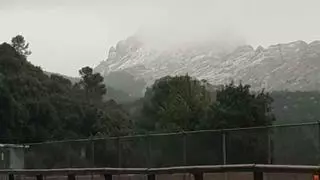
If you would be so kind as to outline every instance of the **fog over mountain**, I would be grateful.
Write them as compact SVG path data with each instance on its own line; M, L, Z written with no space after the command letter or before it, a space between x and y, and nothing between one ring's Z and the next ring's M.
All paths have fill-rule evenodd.
M149 48L153 49L164 50L179 48L185 48L187 47L201 45L205 43L212 42L218 43L222 46L231 45L235 46L245 44L245 37L235 30L228 26L220 20L214 18L209 22L198 14L193 17L184 17L188 19L188 21L183 21L183 17L173 17L168 19L168 21L160 21L156 20L140 27L134 34L134 38L139 39L140 42L143 43L145 48Z
M111 72L124 71L128 72L137 78L142 78L150 85L157 79L167 75L179 75L188 73L190 75L201 79L205 79L215 85L225 84L233 80L237 82L242 81L251 85L256 89L277 90L303 91L320 90L320 60L320 41L315 41L308 43L301 41L297 41L272 45L268 47L264 47L260 46L255 48L240 41L216 40L218 41L204 41L201 43L181 43L184 45L163 49L158 49L151 45L139 36L132 36L116 44L116 46L110 48L108 58L97 66L94 70L106 76ZM230 38L234 40L237 38Z
M199 42L216 40L220 39L231 42L237 41L241 44L251 45L255 48L260 45L267 47L272 44L285 43L300 40L310 43L315 40L320 39L320 26L317 19L320 15L318 8L320 5L318 0L293 1L289 0L241 0L237 1L231 0L200 0L196 2L192 0L138 0L134 1L128 0L97 0L91 1L67 0L27 0L0 0L0 19L2 27L0 38L1 42L9 42L10 38L21 33L30 43L30 48L34 53L28 58L32 63L42 67L45 71L54 72L70 76L78 76L78 70L85 65L94 66L98 65L100 61L105 60L106 54L111 46L115 46L117 42L133 35L139 36L154 46L166 48L188 44L195 44Z

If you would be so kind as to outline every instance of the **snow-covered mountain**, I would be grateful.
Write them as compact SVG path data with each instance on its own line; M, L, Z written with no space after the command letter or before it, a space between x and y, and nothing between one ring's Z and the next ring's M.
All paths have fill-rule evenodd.
M167 75L188 74L195 77L208 80L211 84L216 85L229 83L232 79L236 82L242 81L243 83L250 84L255 89L265 88L267 90L287 90L294 91L299 90L303 91L320 90L320 41L315 41L309 44L303 41L297 41L289 43L273 45L266 48L260 46L255 49L251 46L247 45L238 46L230 44L220 44L216 42L210 42L187 45L182 47L165 49L153 49L144 44L136 37L131 37L123 41L121 41L114 47L110 48L108 58L100 63L94 70L104 75L114 71L126 71L138 78L142 78L149 84L153 83L156 79Z

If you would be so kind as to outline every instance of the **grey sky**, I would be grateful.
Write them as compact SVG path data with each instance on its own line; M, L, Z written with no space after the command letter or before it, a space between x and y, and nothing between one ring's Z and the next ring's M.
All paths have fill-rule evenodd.
M225 37L231 34L239 38L244 38L247 44L267 46L271 44L282 43L298 40L304 40L308 42L315 40L320 40L320 25L319 21L320 13L319 9L320 5L320 0L185 0L54 0L0 0L0 20L1 24L0 41L10 41L11 37L21 33L30 42L33 53L29 58L30 61L46 70L74 76L78 76L78 69L86 65L93 66L106 58L106 53L109 47L137 32L143 32L148 38L160 40L164 43L175 41Z

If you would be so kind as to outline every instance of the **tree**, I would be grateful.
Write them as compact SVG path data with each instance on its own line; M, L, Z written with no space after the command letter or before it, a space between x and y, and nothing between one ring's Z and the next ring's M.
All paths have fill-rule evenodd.
M151 88L147 89L144 99L143 112L146 120L142 121L140 125L144 128L149 131L162 130L160 131L189 130L195 130L199 124L202 117L204 117L206 110L212 102L212 97L210 92L206 90L206 85L201 81L194 79L187 75L183 76L174 76L176 77L167 76L156 81Z
M137 117L136 122L137 129L142 131L161 132L196 130L201 123L201 119L206 116L206 111L212 102L212 94L207 89L207 84L203 82L186 75L182 76L167 76L159 79L151 87L147 89L142 103L141 115ZM169 166L178 165L177 163L181 162L183 142L182 135L174 135L166 137L152 137L151 145L151 153L153 154L152 163L151 161L152 166ZM130 154L139 154L138 152L132 153Z
M246 127L261 126L271 125L274 119L271 109L272 98L268 94L263 91L256 93L250 91L250 86L241 84L237 86L232 83L217 89L205 81L199 81L187 75L173 77L167 76L156 81L151 88L147 89L143 102L142 113L142 117L139 117L137 126L147 131L176 131L189 130L220 129ZM260 130L259 132L255 131L241 131L241 133L228 133L226 138L228 158L227 163L266 163L268 159L267 153L268 151L268 131ZM222 132L209 132L207 133L193 134L187 136L187 143L188 163L199 164L222 164ZM173 161L179 162L182 144L173 141L165 140L163 141L157 140L158 149L162 149L159 158L156 162L158 166ZM182 137L171 137L170 138L178 138L182 143ZM240 152L243 156L237 156ZM169 157L167 160L163 157Z
M207 119L202 125L203 128L218 129L251 127L271 125L275 119L272 113L271 104L273 100L269 95L263 91L256 93L250 91L250 86L240 84L237 86L232 82L217 92L216 102L211 106ZM268 149L272 147L268 147L269 136L271 132L266 128L262 129L254 130L230 131L227 135L227 163L268 163Z
M25 42L18 37L13 40L13 45L5 43L0 44L0 139L1 143L29 143L56 140L86 138L93 136L104 136L127 135L132 131L132 124L127 114L120 105L113 102L102 102L102 96L106 91L105 87L102 83L104 79L98 74L94 74L91 68L87 67L81 69L82 81L74 86L70 80L58 75L52 74L49 76L42 71L40 67L37 67L28 62L22 54L25 52ZM88 160L79 158L79 150L85 147L84 143L73 142L69 144L65 143L57 144L40 144L31 148L26 154L26 166L30 168L47 168L62 167L68 163L69 156L78 161L70 165L79 166L92 166ZM94 149L99 152L104 153L103 147ZM102 163L108 159L99 160Z
M98 73L93 73L93 69L87 66L79 70L79 74L81 75L82 79L81 79L79 84L85 91L86 99L89 101L93 100L93 101L97 102L102 100L103 95L108 91L103 83L103 77Z
M31 55L32 52L29 49L28 51L29 45L29 43L27 43L22 35L18 35L14 37L11 40L11 44L12 46L21 56L26 57L30 55Z
M241 84L237 86L233 82L220 89L217 93L216 102L211 105L209 116L207 120L204 124L203 128L219 129L228 128L238 128L245 127L264 126L271 125L275 118L271 111L272 111L271 104L273 100L271 96L263 91L256 93L250 91L250 86Z

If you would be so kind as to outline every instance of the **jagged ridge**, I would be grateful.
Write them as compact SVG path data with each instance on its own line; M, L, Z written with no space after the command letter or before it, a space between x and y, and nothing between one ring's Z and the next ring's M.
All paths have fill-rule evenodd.
M269 46L268 48L259 47L255 49L251 46L247 45L227 48L214 43L208 43L184 48L167 50L158 50L152 49L140 42L137 38L131 37L124 41L119 42L115 48L111 48L109 52L109 57L95 68L95 71L106 75L111 72L116 71L126 71L138 78L144 78L150 85L156 79L168 75L185 74L187 73L200 79L205 79L215 85L224 84L233 80L237 82L241 81L245 83L251 84L254 89L259 89L264 88L267 90L287 90L294 91L299 90L303 91L320 90L320 41L315 41L309 44L303 41L297 41L289 43Z

